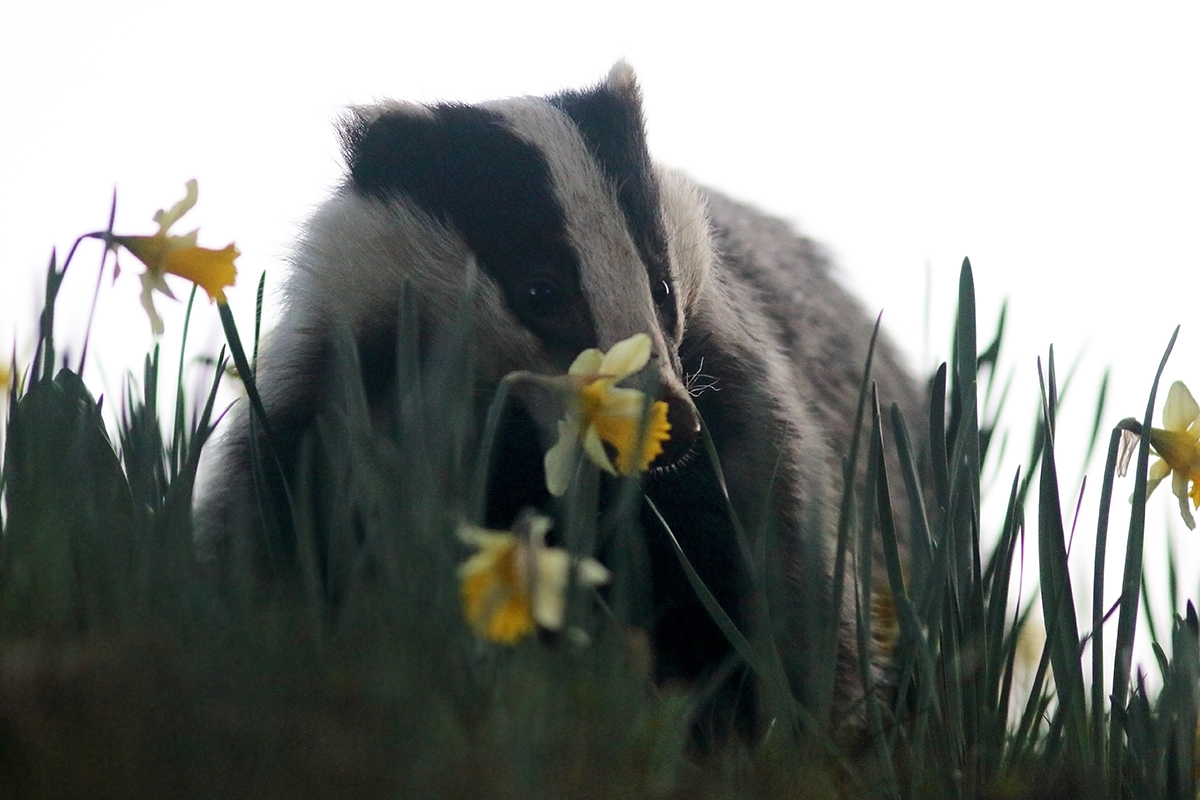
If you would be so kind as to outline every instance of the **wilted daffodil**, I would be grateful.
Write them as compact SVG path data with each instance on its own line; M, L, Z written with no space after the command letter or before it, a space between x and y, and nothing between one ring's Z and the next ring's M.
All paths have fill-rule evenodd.
M649 408L649 419L644 425L645 394L640 390L616 387L618 382L644 368L650 357L651 339L645 334L637 334L615 344L607 353L591 347L580 354L569 367L566 418L558 422L558 441L546 454L544 464L548 490L557 497L564 494L571 478L580 444L596 465L610 473L632 474L646 469L663 450L662 443L669 438L668 407L664 401L655 401ZM616 451L615 467L605 449L605 443Z
M206 291L212 300L225 303L224 288L233 284L237 275L234 261L240 254L233 243L220 250L197 247L197 230L182 235L170 233L170 228L196 204L198 194L197 181L191 180L186 183L187 192L184 199L168 210L158 210L153 219L159 226L159 232L148 236L129 236L105 235L110 247L122 247L141 261L147 268L142 277L142 303L150 318L155 336L163 333L163 323L153 304L152 293L156 289L174 300L174 296L164 277L169 273L189 280Z
M1195 521L1188 503L1190 499L1194 507L1200 508L1200 407L1183 382L1175 381L1169 389L1163 411L1163 428L1150 428L1150 444L1160 457L1148 470L1147 496L1170 474L1172 480L1172 491L1178 499L1181 516L1189 529L1195 529ZM1132 453L1127 446L1121 458L1122 475Z
M531 633L536 625L555 631L562 629L569 570L573 564L576 570L576 580L581 586L593 587L605 584L610 578L609 571L592 558L572 559L565 550L545 546L545 535L553 525L550 519L534 514L522 514L513 532L496 531L465 525L460 528L460 538L478 551L459 567L460 589L465 615L472 628L480 635L495 642L511 644Z

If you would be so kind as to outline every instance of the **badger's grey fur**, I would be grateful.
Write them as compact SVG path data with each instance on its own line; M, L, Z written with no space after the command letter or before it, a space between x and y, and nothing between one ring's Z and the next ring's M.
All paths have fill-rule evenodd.
M280 326L265 349L257 381L275 428L296 432L311 426L320 395L319 373L334 325L347 325L357 339L368 393L387 394L400 287L410 283L426 320L448 315L460 303L469 263L478 263L480 287L475 302L479 379L489 385L515 369L559 375L582 348L607 348L635 333L647 333L673 432L668 451L653 464L644 484L698 571L736 623L746 624L748 579L713 469L696 442L700 418L712 434L732 499L747 531L775 523L777 550L768 557L792 583L786 608L772 610L795 691L805 703L814 669L809 644L828 605L843 457L846 453L873 322L832 278L821 250L782 223L652 164L646 149L639 92L630 67L619 62L599 87L545 98L523 97L474 106L385 104L353 110L343 130L348 179L314 215L297 249ZM652 637L659 680L699 680L730 657L731 648L691 588L659 525L647 513L644 525L653 576ZM523 505L545 503L539 444L506 458L488 507L491 525L507 526ZM885 402L898 402L911 419L920 413L919 392L886 342L876 350L873 373ZM241 480L248 438L244 412L229 438L229 484ZM843 636L841 703L853 696L856 646L851 630ZM556 410L533 403L524 409L541 429L553 430ZM753 701L739 699L735 675L724 698L753 717Z

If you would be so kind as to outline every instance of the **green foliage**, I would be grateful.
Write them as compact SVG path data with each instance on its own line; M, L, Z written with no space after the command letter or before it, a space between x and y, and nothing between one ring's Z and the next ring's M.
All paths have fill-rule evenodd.
M1074 599L1056 468L1055 431L1060 398L1052 350L1043 377L1042 415L1025 475L1013 475L1003 521L981 520L981 480L999 410L980 412L992 395L1001 336L978 348L971 265L963 264L952 360L931 379L928 420L905 420L897 408L881 409L866 364L838 529L833 607L850 609L859 635L862 738L847 737L830 719L839 618L832 614L812 656L828 668L803 702L788 685L789 657L771 634L784 585L767 559L770 530L739 531L740 557L754 581L752 625L738 629L677 547L686 576L742 660L760 677L775 723L763 740L696 749L690 723L710 687L654 687L646 634L620 623L640 592L639 486L628 479L612 505L598 514L595 472L584 464L561 509L562 541L576 555L616 540L615 583L603 598L572 585L565 632L506 647L479 642L463 620L456 571L466 554L455 533L461 521L479 519L505 383L478 431L468 298L433 338L431 354L418 353L416 302L404 296L397 325L397 395L386 436L368 408L351 337L337 336L328 377L335 401L301 451L302 467L288 488L301 576L295 588L263 587L238 558L215 572L193 545L191 507L200 455L211 433L223 354L203 395L188 392L181 348L171 421L161 424L159 352L147 357L139 389L131 377L110 438L102 407L54 347L52 308L67 270L51 263L36 359L9 407L0 491L0 795L141 795L713 797L1033 797L1038 796L1195 797L1195 739L1200 671L1200 626L1191 604L1170 630L1169 655L1153 635L1163 689L1152 698L1130 660L1139 610L1148 444L1141 445L1114 650L1106 664L1103 572L1119 434L1112 431L1101 495L1092 616L1082 628ZM1037 548L1046 643L1037 665L1020 663L1032 606L1019 590L1028 487L1037 468ZM253 378L258 336L248 356L227 307L219 306L232 357L254 407L262 409ZM278 469L269 431L260 469ZM1032 671L1027 696L1018 696L1020 670ZM1152 422L1157 377L1141 428ZM1112 668L1111 702L1100 678Z

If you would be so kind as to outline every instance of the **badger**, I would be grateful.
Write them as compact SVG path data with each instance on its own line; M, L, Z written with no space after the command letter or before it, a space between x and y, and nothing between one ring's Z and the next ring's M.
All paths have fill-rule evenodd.
M586 347L604 350L634 334L649 334L656 397L666 403L671 438L642 478L648 505L640 515L650 574L651 612L646 620L658 682L716 683L713 719L732 718L752 730L761 714L750 674L691 582L665 526L730 620L739 627L753 625L752 579L742 561L730 502L744 531L770 530L768 559L784 580L781 607L772 609L772 626L795 697L815 708L816 642L830 614L842 614L831 600L843 458L847 454L874 321L834 278L823 250L786 224L654 163L647 149L640 89L630 66L619 61L598 86L542 97L518 97L479 104L387 102L351 109L341 128L346 178L309 221L294 254L278 327L264 345L256 379L286 473L295 466L297 442L313 427L326 390L321 375L336 329L349 330L357 348L364 386L373 409L395 393L397 308L401 294L410 290L420 311L422 348L427 328L459 307L467 283L476 287L470 315L478 335L474 374L485 394L513 371L560 375ZM541 458L558 412L545 403L516 402L499 439L503 467L492 475L485 512L490 527L508 527L526 507L549 508ZM911 419L921 412L921 395L894 347L882 340L874 350L873 377L885 402L896 402ZM249 494L250 413L237 411L227 440L220 498ZM845 710L859 692L856 633L843 622L839 640L836 702ZM206 535L218 541L228 526L229 507ZM296 550L285 524L275 545L285 554ZM718 457L719 474L701 441L703 427ZM267 487L268 503L280 504L279 487Z

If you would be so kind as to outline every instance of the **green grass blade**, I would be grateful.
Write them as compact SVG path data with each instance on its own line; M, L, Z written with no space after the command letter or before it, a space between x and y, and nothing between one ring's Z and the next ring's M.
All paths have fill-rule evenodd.
M1113 664L1113 676L1111 688L1112 710L1123 710L1128 696L1133 647L1140 595L1139 586L1142 575L1143 548L1145 528L1146 491L1149 461L1149 436L1142 436L1138 452L1124 571ZM1164 352L1152 384L1141 429L1148 432L1153 421L1158 385L1180 330L1176 327ZM1112 770L1118 770L1122 762L1122 743L1124 739L1118 715L1114 714L1110 723L1109 744L1110 752L1109 763Z
M893 404L891 411L892 429L910 514L909 525L910 568L909 573L913 580L913 594L920 597L926 579L931 573L933 557L929 520L925 505L925 498L918 475L917 461L906 422L898 405Z
M1105 745L1104 730L1106 715L1106 701L1104 689L1104 594L1108 525L1110 516L1115 472L1122 432L1115 427L1111 433L1098 509L1093 578L1091 641L1092 651L1091 729L1093 762L1103 777L1108 775L1107 749Z
M960 276L958 313L956 326L953 371L955 382L954 387L959 418L955 432L950 479L951 495L956 494L956 488L964 488L969 494L969 506L971 510L971 525L957 532L956 546L960 547L959 582L964 586L969 580L969 559L973 551L969 536L978 530L980 462L978 411L977 402L978 374L975 298L973 276L969 259L964 259Z
M254 334L251 367L257 369L258 356L261 339L261 325L263 313L266 275L265 270L261 275L256 288L255 302Z
M1156 615L1151 600L1149 593L1149 587L1146 580L1145 574L1144 563L1143 565L1142 576L1139 582L1142 607L1141 609L1143 621L1146 626L1151 642L1156 645L1160 643L1160 639L1154 619Z
M982 713L985 717L980 758L986 759L984 773L990 774L997 769L1007 726L1007 698L1004 691L1008 643L1005 630L1008 608L1011 573L1022 517L1021 509L1017 501L1019 473L1014 474L1000 539L994 552L992 563L997 565L991 580L985 587L987 602L984 611L982 693L980 699Z
M933 481L935 508L943 511L949 507L950 482L949 477L949 459L947 451L946 410L947 375L947 364L941 363L931 381L929 415L929 434L931 470Z
M1054 416L1052 405L1056 398L1052 352L1047 380L1039 373L1043 388L1044 420L1047 434L1040 475L1038 506L1039 536L1039 569L1048 648L1050 652L1067 756L1071 763L1085 765L1091 753L1086 744L1088 730L1082 673L1079 659L1080 645L1076 613L1071 586L1054 451Z

